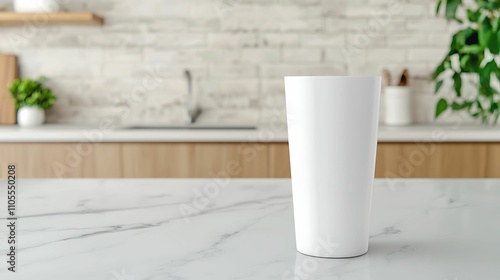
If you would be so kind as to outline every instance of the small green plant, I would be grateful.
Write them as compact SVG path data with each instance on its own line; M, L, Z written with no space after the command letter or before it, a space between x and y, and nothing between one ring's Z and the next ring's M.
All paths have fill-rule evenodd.
M10 87L9 89L11 93L15 100L17 110L23 107L38 107L42 109L46 110L51 108L55 102L57 98L53 93L51 89L44 87L45 77L41 77L37 80L25 79L16 79Z
M464 29L460 30L453 35L450 50L443 60L438 66L432 77L436 82L435 93L438 93L444 82L444 77L449 74L453 82L453 86L456 97L451 102L442 97L438 102L436 108L436 118L448 109L455 111L466 110L473 117L480 120L484 123L497 123L500 115L500 94L498 89L493 86L500 78L500 70L495 60L499 58L500 48L500 0L475 0L469 5L464 4L461 0L439 0L436 11L437 15L444 6L445 17L450 21L455 21L461 24ZM463 98L462 93L462 82L465 77L471 77L477 90L477 95L471 98ZM459 18L457 12L459 8L464 10L464 15Z

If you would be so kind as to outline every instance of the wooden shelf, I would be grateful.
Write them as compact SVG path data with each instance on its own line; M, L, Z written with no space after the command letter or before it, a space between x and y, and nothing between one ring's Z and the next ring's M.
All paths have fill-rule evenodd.
M47 13L26 13L4 12L0 12L0 26L22 26L27 24L31 24L35 26L58 25L91 25L95 26L102 25L104 21L103 18L89 12L69 12Z

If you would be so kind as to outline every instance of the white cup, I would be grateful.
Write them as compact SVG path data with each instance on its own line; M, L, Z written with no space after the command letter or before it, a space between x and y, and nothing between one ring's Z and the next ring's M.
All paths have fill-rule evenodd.
M352 257L365 254L368 250L369 228L372 189L374 178L381 83L381 77L340 77L328 76L318 77L309 76L305 77L285 77L285 85L293 195L296 240L297 250L304 254L312 256L336 258Z

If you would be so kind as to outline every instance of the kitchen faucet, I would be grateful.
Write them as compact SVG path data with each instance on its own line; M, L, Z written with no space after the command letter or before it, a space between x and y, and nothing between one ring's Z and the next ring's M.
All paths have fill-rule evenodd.
M186 120L187 124L192 124L196 122L202 111L199 107L194 97L193 92L193 85L191 72L187 70L186 69L184 73L188 84L188 93L186 99Z

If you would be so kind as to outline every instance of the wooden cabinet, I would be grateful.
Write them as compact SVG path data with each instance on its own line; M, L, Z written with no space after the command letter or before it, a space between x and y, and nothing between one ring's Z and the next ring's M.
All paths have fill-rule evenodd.
M269 176L268 171L268 145L255 143L200 143L195 145L195 155L194 164L196 172L194 177L201 178L227 177L238 178L266 178Z
M195 177L195 169L193 165L195 158L195 148L193 144L173 143L123 143L121 148L123 171L123 177L128 178L154 178L177 177Z
M380 143L378 149L376 171L376 177L383 178L390 178L394 177L403 178L500 178L500 143Z
M129 143L125 144L121 144L121 150L123 161L123 177L128 178L163 178L167 177L194 178L227 177L237 178L268 177L268 170L267 145L262 144L242 143Z
M378 147L375 176L378 178L500 178L500 143L379 143ZM285 166L289 159L288 156L287 144L273 144L270 148L270 162L272 163L270 167L272 177L290 177L289 166Z
M288 143L0 143L0 151L1 175L5 177L6 164L17 163L18 175L22 178L200 178L221 177L244 178L290 178ZM376 177L381 178L500 178L500 143L379 143L376 167Z
M289 149L287 143L276 143L270 144L269 151L269 167L270 177L275 178L289 178L291 173L290 169L289 154Z
M101 144L81 143L0 143L0 161L2 177L5 177L6 164L16 163L18 173L20 178L118 178L122 176L120 149L119 144L105 143Z

